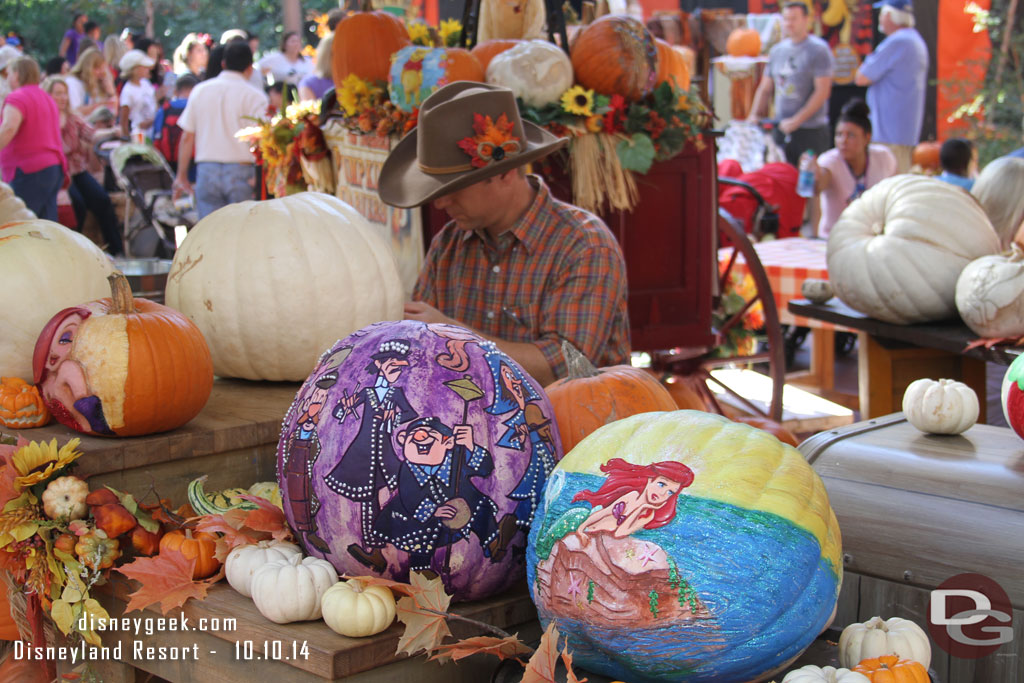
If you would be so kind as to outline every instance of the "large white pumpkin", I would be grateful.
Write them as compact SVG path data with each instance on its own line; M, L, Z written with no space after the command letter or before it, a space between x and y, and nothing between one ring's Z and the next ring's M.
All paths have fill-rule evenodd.
M38 218L35 214L25 206L24 202L17 196L8 184L0 182L0 226L13 221L32 220Z
M509 88L530 107L538 107L557 102L563 93L572 86L574 78L573 67L568 55L561 49L548 41L540 40L528 40L494 56L487 67L486 76L487 83Z
M1000 251L999 239L983 210L975 199L954 186L925 176L901 175L884 180L868 190L843 212L829 234L827 252L829 279L838 297L852 308L885 322L903 324L947 319L956 315L955 294L957 278L971 260Z
M14 376L31 381L33 352L37 338L49 319L63 309L110 295L110 285L105 278L114 271L113 263L95 244L83 235L51 221L35 219L0 224L0 340L0 376Z
M994 254L976 259L966 266L958 279L956 289L956 305L964 322L979 336L989 338L1016 337L1024 335L1024 251L1014 242L1010 254Z
M221 208L200 221L178 249L168 277L166 304L187 314L201 329L210 347L215 375L255 380L300 381L310 374L320 354L337 340L376 321L402 319L404 293L391 247L353 207L330 195L308 192L273 200L240 202Z

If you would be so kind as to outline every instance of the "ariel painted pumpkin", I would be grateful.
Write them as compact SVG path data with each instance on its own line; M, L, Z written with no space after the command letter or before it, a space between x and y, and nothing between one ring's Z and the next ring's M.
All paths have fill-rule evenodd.
M399 320L372 325L347 336L323 355L286 415L278 448L278 478L289 523L309 554L330 560L341 575L374 574L405 581L412 570L440 576L456 600L480 599L506 589L524 575L526 530L540 501L545 480L561 454L560 440L551 405L539 385L495 345L460 327Z
M135 436L165 431L181 426L197 415L206 403L213 386L213 369L210 353L203 336L195 324L177 310L143 299L133 299L127 280L118 272L109 277L112 296L58 312L44 327L37 341L33 356L34 379L50 411L59 422L80 432L100 436Z
M840 533L822 482L796 450L764 432L710 413L685 410L666 413L642 413L599 428L567 454L550 476L532 528L527 551L527 581L543 625L555 621L580 667L633 683L766 680L798 656L830 622L841 585Z

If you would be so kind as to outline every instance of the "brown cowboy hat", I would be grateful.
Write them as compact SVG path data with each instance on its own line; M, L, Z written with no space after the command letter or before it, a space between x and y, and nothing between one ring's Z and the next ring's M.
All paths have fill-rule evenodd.
M567 143L567 139L557 137L537 125L521 120L513 92L506 88L476 82L460 81L442 87L422 102L417 127L401 139L384 163L379 176L378 194L384 203L403 208L416 207L442 196L518 167L549 154Z

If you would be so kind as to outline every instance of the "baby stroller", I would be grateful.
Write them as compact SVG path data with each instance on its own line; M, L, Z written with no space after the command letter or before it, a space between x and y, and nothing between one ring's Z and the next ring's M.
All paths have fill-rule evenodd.
M167 162L153 146L139 143L127 143L117 146L110 154L110 168L118 185L124 190L137 211L129 211L131 221L126 217L126 251L130 256L143 257L172 258L176 249L175 228L182 225L189 230L198 220L198 215L191 205L181 206L172 200L173 175Z

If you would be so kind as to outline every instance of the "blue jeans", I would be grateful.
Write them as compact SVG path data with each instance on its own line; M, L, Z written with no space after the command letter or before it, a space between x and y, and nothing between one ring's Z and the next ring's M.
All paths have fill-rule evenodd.
M64 175L62 166L57 164L32 173L25 173L19 168L10 184L13 191L37 217L56 222L58 217L57 202L57 195L63 183Z
M73 176L71 184L68 191L70 196L80 231L83 226L87 210L94 213L100 226L109 253L114 256L123 255L123 240L119 224L109 195L90 173L82 172Z
M199 162L197 168L195 194L198 215L200 219L220 208L229 204L255 199L255 166L251 164L209 162Z

